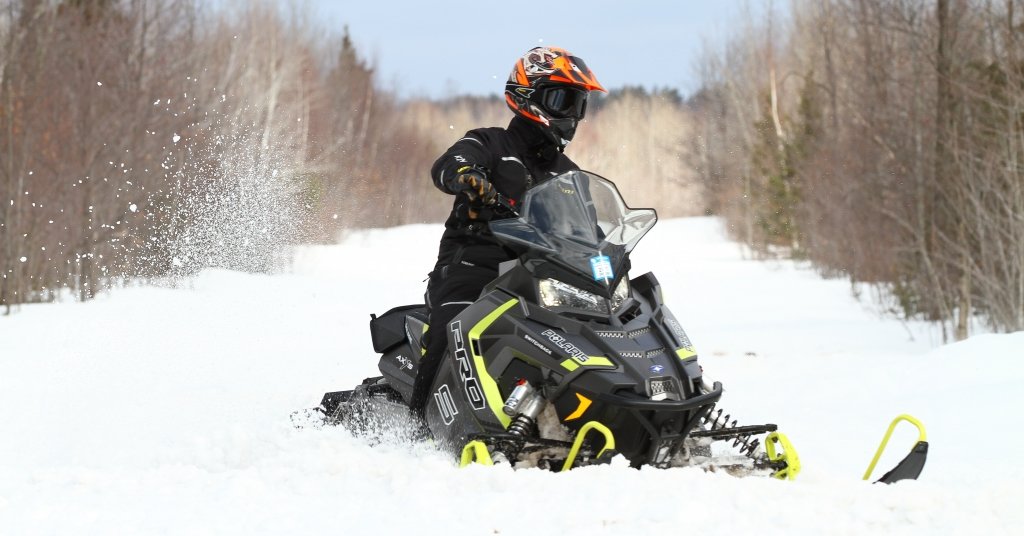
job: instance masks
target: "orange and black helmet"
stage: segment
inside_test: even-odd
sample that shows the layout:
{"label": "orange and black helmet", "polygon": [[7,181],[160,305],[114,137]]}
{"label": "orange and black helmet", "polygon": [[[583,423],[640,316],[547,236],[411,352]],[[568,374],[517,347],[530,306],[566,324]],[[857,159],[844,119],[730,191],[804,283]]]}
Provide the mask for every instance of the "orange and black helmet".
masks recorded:
{"label": "orange and black helmet", "polygon": [[591,90],[606,91],[583,61],[562,48],[552,47],[535,47],[517,61],[506,85],[505,101],[515,114],[540,124],[543,130],[559,148],[564,148],[573,137],[577,124],[585,115],[587,98]]}

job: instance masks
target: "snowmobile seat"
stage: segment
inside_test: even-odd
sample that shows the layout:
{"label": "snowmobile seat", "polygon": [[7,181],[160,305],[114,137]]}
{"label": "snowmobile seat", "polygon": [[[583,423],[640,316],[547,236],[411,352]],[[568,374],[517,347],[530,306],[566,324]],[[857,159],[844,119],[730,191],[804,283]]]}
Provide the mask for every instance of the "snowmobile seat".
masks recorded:
{"label": "snowmobile seat", "polygon": [[371,314],[370,327],[372,343],[375,351],[381,354],[386,353],[406,341],[406,316],[412,316],[425,324],[427,320],[427,307],[423,304],[412,304],[393,308],[380,316]]}

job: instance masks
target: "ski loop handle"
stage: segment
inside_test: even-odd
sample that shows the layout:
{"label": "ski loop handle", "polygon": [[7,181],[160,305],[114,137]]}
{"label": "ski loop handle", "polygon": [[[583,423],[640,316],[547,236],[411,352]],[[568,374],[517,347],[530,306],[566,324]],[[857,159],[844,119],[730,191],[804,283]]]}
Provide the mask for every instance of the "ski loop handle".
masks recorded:
{"label": "ski loop handle", "polygon": [[600,458],[604,453],[615,449],[615,441],[614,436],[610,429],[604,425],[596,421],[590,421],[583,425],[577,434],[566,460],[561,471],[567,471],[572,468],[583,442],[588,434],[593,430],[596,430],[604,436],[605,442],[604,446],[598,453],[596,457]]}
{"label": "ski loop handle", "polygon": [[915,426],[919,433],[918,439],[911,451],[894,469],[882,477],[878,482],[890,483],[903,479],[916,479],[923,468],[927,454],[927,440],[924,425],[917,419],[907,414],[901,414],[892,421],[881,442],[862,479],[868,480],[883,452],[897,424],[902,421],[909,422]]}
{"label": "ski loop handle", "polygon": [[459,467],[466,467],[475,461],[483,465],[488,466],[494,465],[486,444],[478,440],[473,440],[466,444],[462,451]]}
{"label": "ski loop handle", "polygon": [[[787,437],[780,432],[776,431],[768,435],[765,440],[765,447],[769,462],[783,466],[772,475],[772,477],[783,480],[794,480],[801,469],[801,465],[798,454]],[[780,444],[782,448],[780,452],[776,448],[776,443]]]}

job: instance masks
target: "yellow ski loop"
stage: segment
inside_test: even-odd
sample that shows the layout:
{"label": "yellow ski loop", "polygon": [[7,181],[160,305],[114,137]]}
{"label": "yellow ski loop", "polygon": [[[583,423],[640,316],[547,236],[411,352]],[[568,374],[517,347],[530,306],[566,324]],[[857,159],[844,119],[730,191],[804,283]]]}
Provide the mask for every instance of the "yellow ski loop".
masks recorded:
{"label": "yellow ski loop", "polygon": [[596,421],[590,421],[583,425],[577,434],[566,460],[561,471],[567,471],[572,468],[583,442],[590,431],[596,430],[604,436],[605,440],[605,444],[597,456],[598,458],[607,451],[615,449],[615,441],[614,436],[610,429],[604,425]]}
{"label": "yellow ski loop", "polygon": [[[801,464],[798,454],[786,435],[780,432],[776,431],[769,434],[765,440],[765,447],[768,458],[770,462],[784,462],[785,467],[773,473],[772,477],[783,480],[794,480],[801,470]],[[782,446],[781,452],[776,450],[776,442]]]}
{"label": "yellow ski loop", "polygon": [[486,445],[482,441],[474,440],[466,444],[462,451],[459,468],[468,466],[475,461],[486,466],[492,466],[493,462]]}
{"label": "yellow ski loop", "polygon": [[918,430],[919,434],[918,443],[927,442],[926,433],[923,424],[917,419],[907,414],[901,414],[894,419],[888,428],[871,462],[864,475],[862,480],[868,480],[887,444],[897,424],[902,421],[907,421],[914,425]]}

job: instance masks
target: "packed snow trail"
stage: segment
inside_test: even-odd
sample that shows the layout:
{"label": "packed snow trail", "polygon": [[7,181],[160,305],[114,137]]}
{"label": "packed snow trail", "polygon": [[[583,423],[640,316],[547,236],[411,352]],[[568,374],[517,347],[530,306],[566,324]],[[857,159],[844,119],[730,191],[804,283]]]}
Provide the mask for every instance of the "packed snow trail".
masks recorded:
{"label": "packed snow trail", "polygon": [[[768,533],[831,533],[1012,534],[1024,527],[1019,481],[1024,477],[1017,412],[1024,406],[1024,333],[979,336],[943,347],[928,326],[885,319],[851,297],[849,282],[821,279],[812,271],[795,263],[746,261],[737,246],[724,238],[716,218],[662,221],[635,250],[633,274],[655,271],[673,310],[697,347],[706,374],[727,387],[721,405],[744,423],[776,422],[798,448],[805,470],[796,482],[736,478],[689,469],[635,471],[620,463],[562,474],[479,467],[460,469],[430,446],[392,443],[374,447],[340,429],[293,429],[288,419],[292,410],[316,405],[322,392],[346,388],[375,373],[376,360],[367,335],[368,313],[422,300],[423,278],[432,266],[440,227],[418,226],[353,233],[339,246],[302,248],[292,274],[268,276],[209,270],[173,289],[150,287],[117,290],[88,303],[27,306],[11,317],[0,317],[0,533],[271,534],[311,533],[510,534],[611,534],[678,531],[695,526],[707,534]],[[924,421],[932,448],[921,479],[888,487],[859,481],[889,421],[904,412]],[[896,463],[917,437],[910,427],[898,429],[875,477]]]}

